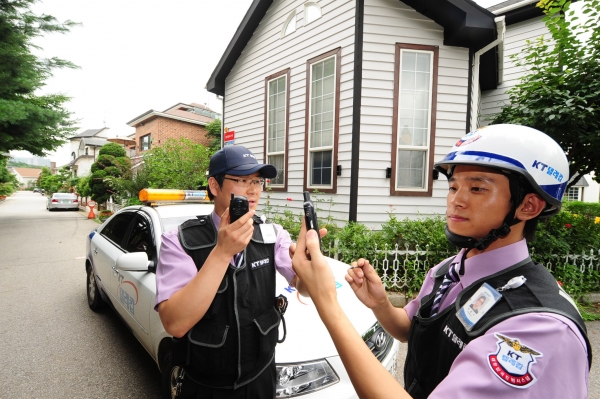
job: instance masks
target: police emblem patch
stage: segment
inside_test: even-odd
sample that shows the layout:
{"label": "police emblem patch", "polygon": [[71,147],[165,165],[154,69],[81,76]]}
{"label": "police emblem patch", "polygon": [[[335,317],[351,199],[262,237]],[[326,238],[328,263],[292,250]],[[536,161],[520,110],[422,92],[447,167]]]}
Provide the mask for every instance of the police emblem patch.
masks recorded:
{"label": "police emblem patch", "polygon": [[496,333],[498,349],[497,353],[490,353],[488,356],[488,362],[491,369],[499,379],[508,385],[522,389],[527,388],[535,383],[537,379],[533,374],[531,369],[536,362],[536,357],[542,357],[543,354],[531,348],[524,345],[517,340]]}

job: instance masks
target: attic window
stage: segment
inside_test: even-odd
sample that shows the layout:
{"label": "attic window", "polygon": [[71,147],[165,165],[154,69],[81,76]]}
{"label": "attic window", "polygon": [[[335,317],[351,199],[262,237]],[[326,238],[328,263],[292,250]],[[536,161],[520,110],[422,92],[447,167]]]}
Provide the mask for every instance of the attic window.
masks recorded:
{"label": "attic window", "polygon": [[284,37],[296,31],[296,11],[293,11],[288,17],[284,25],[282,33],[282,37]]}
{"label": "attic window", "polygon": [[304,7],[304,13],[305,25],[306,25],[320,18],[322,15],[320,6],[316,3],[312,2],[307,2]]}

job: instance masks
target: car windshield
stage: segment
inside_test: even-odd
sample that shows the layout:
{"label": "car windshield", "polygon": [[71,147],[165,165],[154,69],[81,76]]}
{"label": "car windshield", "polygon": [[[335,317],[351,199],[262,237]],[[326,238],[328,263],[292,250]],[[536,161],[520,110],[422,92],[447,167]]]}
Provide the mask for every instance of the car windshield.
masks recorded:
{"label": "car windshield", "polygon": [[53,193],[53,198],[60,199],[72,199],[76,198],[75,194],[67,193],[55,193],[54,195]]}

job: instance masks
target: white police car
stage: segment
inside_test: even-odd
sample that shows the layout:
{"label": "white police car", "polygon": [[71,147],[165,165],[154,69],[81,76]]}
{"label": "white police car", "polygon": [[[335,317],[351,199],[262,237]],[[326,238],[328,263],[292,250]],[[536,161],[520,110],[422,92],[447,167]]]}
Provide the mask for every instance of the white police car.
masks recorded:
{"label": "white police car", "polygon": [[[88,305],[94,311],[99,309],[106,303],[110,303],[155,361],[162,372],[164,396],[170,399],[172,383],[171,368],[171,336],[166,333],[154,307],[156,292],[155,269],[160,249],[162,232],[174,229],[184,221],[212,212],[213,205],[207,202],[195,203],[190,200],[204,199],[206,192],[170,190],[141,190],[140,199],[148,205],[130,206],[117,212],[103,224],[89,234],[86,253],[87,289]],[[302,395],[307,399],[330,398],[357,398],[349,378],[330,337],[309,298],[299,296],[283,277],[277,274],[277,295],[282,294],[287,297],[289,303],[285,316],[288,334],[285,342],[276,346],[276,358],[278,377],[276,398],[293,397]],[[395,374],[398,343],[380,327],[371,311],[359,302],[344,278],[348,265],[328,258],[337,282],[339,301],[358,332],[362,334],[365,342],[388,370]]]}

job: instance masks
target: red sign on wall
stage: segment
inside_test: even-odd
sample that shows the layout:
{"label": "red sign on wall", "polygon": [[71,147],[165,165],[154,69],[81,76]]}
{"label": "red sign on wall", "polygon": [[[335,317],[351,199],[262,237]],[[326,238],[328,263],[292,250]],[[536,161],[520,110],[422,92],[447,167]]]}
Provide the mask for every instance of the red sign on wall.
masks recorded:
{"label": "red sign on wall", "polygon": [[225,142],[229,141],[233,141],[234,139],[234,131],[227,131],[229,132],[224,132],[224,140]]}

